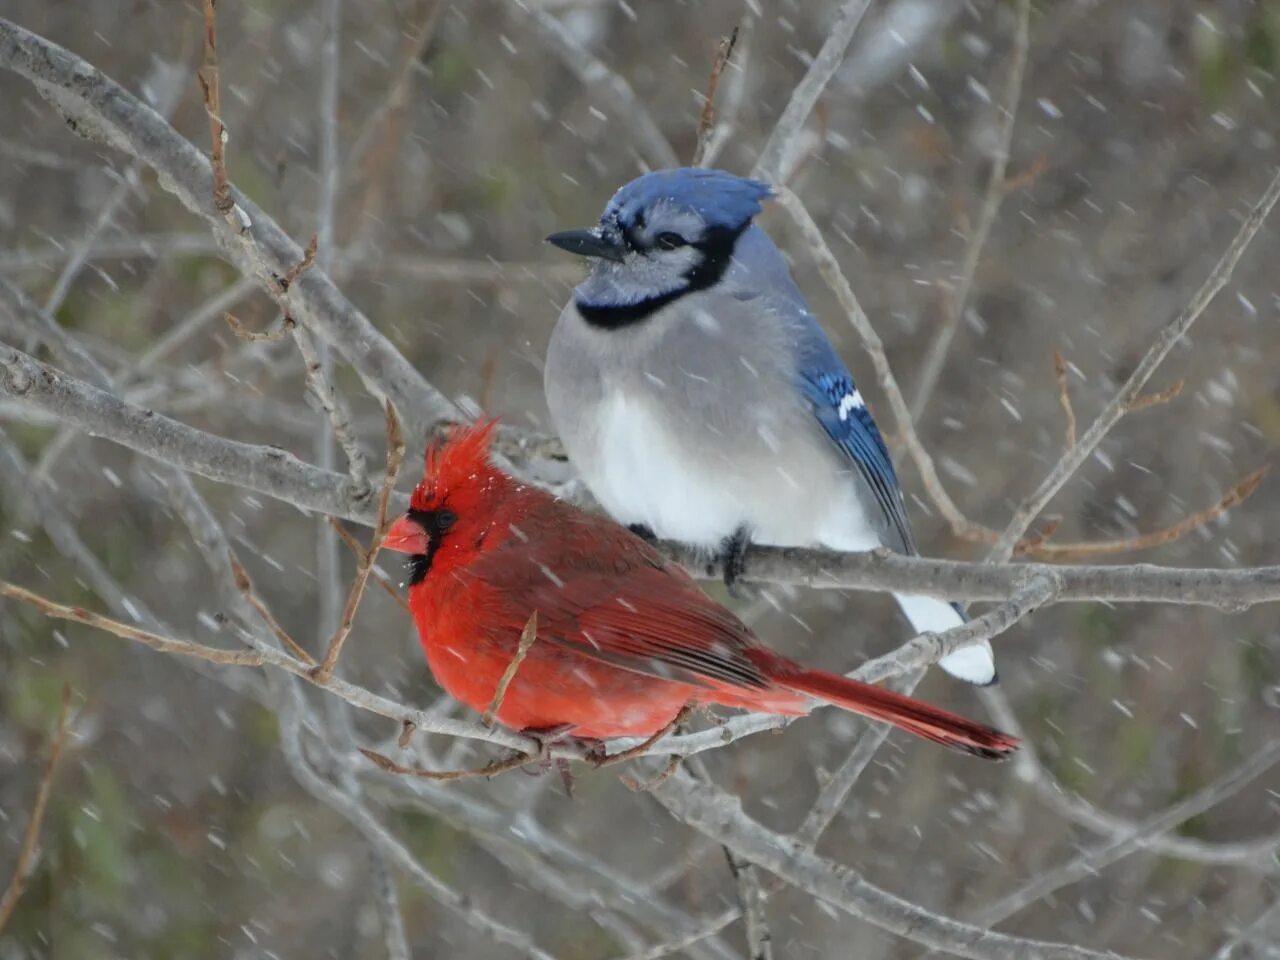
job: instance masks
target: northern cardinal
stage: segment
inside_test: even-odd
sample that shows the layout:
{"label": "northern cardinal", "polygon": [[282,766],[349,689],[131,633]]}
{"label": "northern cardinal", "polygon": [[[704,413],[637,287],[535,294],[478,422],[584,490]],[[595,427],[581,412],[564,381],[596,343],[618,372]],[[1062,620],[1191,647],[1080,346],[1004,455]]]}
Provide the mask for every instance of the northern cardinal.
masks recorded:
{"label": "northern cardinal", "polygon": [[533,734],[546,732],[592,740],[649,736],[665,728],[688,703],[714,704],[780,715],[803,715],[825,702],[893,725],[928,740],[989,759],[1002,758],[1018,747],[1016,738],[891,691],[804,666],[768,650],[734,615],[704,595],[686,572],[643,539],[610,520],[573,508],[543,491],[512,479],[488,462],[494,421],[458,430],[428,449],[424,479],[414,490],[409,511],[393,523],[382,546],[409,554],[409,601],[431,671],[447,692],[478,711],[488,708],[532,615],[536,613],[536,637],[507,687],[496,716],[508,728]]}

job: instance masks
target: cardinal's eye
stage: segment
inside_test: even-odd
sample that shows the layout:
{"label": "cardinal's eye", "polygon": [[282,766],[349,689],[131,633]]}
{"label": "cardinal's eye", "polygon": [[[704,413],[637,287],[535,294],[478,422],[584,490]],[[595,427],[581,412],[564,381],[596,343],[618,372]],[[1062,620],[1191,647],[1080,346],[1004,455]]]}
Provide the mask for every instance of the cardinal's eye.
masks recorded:
{"label": "cardinal's eye", "polygon": [[449,529],[458,519],[456,513],[447,509],[442,509],[435,512],[433,525],[436,533],[442,533]]}
{"label": "cardinal's eye", "polygon": [[679,234],[674,232],[663,232],[656,237],[655,242],[658,247],[665,250],[672,250],[687,245],[685,238]]}

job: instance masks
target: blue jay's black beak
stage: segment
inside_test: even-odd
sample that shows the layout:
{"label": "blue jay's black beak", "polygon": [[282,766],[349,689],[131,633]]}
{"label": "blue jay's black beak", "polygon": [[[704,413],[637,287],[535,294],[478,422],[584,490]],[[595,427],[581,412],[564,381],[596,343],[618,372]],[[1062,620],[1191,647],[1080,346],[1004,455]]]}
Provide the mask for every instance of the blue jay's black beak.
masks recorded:
{"label": "blue jay's black beak", "polygon": [[622,263],[627,248],[621,242],[606,235],[597,229],[579,229],[559,232],[546,237],[546,241],[562,249],[580,256],[601,258]]}

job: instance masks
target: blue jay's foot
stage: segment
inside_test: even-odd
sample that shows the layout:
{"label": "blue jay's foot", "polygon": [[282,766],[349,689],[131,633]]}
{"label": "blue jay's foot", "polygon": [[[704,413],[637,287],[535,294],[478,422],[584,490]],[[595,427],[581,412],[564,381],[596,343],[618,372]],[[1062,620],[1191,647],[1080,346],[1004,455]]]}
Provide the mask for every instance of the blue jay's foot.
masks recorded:
{"label": "blue jay's foot", "polygon": [[658,538],[653,530],[648,525],[640,523],[628,524],[628,528],[630,532],[651,544],[656,542]]}
{"label": "blue jay's foot", "polygon": [[732,597],[739,600],[746,599],[746,593],[739,581],[745,570],[745,556],[750,543],[750,535],[746,525],[740,527],[722,541],[719,554],[725,586]]}

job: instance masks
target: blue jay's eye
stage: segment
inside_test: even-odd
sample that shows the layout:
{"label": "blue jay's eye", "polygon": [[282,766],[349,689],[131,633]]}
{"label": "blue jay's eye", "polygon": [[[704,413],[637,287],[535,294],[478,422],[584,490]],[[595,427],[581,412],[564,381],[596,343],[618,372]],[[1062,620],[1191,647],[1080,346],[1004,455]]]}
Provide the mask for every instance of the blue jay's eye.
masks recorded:
{"label": "blue jay's eye", "polygon": [[663,232],[658,235],[655,240],[655,245],[664,250],[672,250],[687,245],[687,242],[680,234],[672,232]]}

